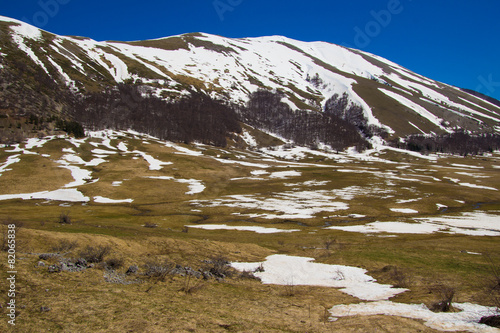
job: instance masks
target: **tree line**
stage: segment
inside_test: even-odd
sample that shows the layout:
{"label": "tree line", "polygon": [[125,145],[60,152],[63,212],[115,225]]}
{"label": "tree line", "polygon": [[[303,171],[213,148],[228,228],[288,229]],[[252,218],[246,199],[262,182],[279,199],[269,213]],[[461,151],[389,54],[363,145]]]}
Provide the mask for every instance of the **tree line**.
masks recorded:
{"label": "tree line", "polygon": [[[156,136],[164,140],[189,143],[194,141],[217,146],[225,146],[228,137],[233,133],[241,133],[240,121],[261,130],[276,134],[297,144],[314,146],[321,142],[329,145],[338,151],[354,145],[361,151],[370,146],[360,130],[367,126],[360,107],[345,103],[345,99],[322,112],[293,110],[283,101],[284,93],[265,90],[261,89],[251,94],[247,105],[239,106],[215,99],[205,94],[193,91],[176,101],[168,101],[150,94],[145,94],[138,85],[120,84],[103,92],[90,93],[77,101],[73,107],[74,119],[89,129],[130,129]],[[344,108],[341,115],[336,111]]]}
{"label": "tree line", "polygon": [[74,108],[74,118],[88,128],[93,130],[106,129],[114,129],[121,130],[132,129],[155,136],[163,140],[168,140],[176,142],[199,142],[210,145],[221,146],[226,146],[226,138],[229,133],[241,133],[241,128],[236,113],[229,104],[198,92],[193,92],[175,102],[168,102],[153,95],[142,95],[139,87],[134,85],[120,84],[115,88],[110,88],[103,92],[89,94],[77,102]]}
{"label": "tree line", "polygon": [[315,145],[322,143],[329,145],[334,149],[341,150],[351,146],[356,146],[358,150],[363,150],[369,147],[369,142],[361,135],[357,125],[347,118],[343,118],[334,112],[330,112],[329,108],[323,112],[292,110],[289,105],[281,101],[286,95],[280,91],[274,92],[261,89],[251,94],[247,107],[240,110],[241,120],[246,123],[256,128],[269,132],[277,134],[286,139],[292,140],[299,145]]}
{"label": "tree line", "polygon": [[452,133],[432,136],[424,135],[413,135],[406,138],[402,141],[392,141],[391,145],[395,147],[418,152],[425,154],[432,153],[443,153],[454,154],[463,156],[474,155],[479,155],[485,153],[492,152],[500,149],[500,135],[491,133],[475,134],[471,134],[461,129],[457,129]]}

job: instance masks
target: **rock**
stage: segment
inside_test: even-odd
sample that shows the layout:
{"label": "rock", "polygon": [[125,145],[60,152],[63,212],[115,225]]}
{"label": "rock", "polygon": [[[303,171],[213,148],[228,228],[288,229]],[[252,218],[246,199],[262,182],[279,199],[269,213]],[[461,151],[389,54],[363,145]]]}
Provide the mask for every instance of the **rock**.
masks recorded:
{"label": "rock", "polygon": [[482,317],[479,323],[484,324],[489,326],[494,327],[500,328],[500,315],[494,315],[492,316],[488,316]]}
{"label": "rock", "polygon": [[42,306],[40,309],[41,312],[49,312],[51,309],[48,307]]}
{"label": "rock", "polygon": [[44,262],[43,261],[39,261],[37,264],[37,266],[41,267],[45,267],[46,266]]}
{"label": "rock", "polygon": [[127,275],[134,274],[138,272],[138,266],[136,265],[131,265],[127,270],[125,274]]}
{"label": "rock", "polygon": [[50,265],[48,268],[48,272],[51,273],[59,273],[61,270],[61,266],[57,265]]}

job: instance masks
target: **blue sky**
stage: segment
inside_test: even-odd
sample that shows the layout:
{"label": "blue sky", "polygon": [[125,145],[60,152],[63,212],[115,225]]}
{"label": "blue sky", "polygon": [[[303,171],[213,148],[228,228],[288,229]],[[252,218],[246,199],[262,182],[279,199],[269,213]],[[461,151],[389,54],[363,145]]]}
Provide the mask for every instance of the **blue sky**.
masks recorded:
{"label": "blue sky", "polygon": [[307,1],[283,0],[192,0],[160,1],[144,0],[140,1],[122,0],[21,0],[0,2],[0,14],[22,20],[56,34],[85,36],[98,40],[135,40],[156,38],[190,32],[205,32],[230,37],[252,37],[270,35],[281,35],[305,41],[325,41],[361,49],[387,58],[416,72],[442,82],[477,90],[500,100],[500,0],[363,0],[327,1],[311,0]]}

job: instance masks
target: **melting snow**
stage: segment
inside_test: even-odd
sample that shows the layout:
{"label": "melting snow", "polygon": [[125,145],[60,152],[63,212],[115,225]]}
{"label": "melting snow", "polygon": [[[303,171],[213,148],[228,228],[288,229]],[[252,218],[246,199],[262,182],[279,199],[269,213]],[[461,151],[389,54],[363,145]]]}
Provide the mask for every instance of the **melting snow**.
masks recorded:
{"label": "melting snow", "polygon": [[425,218],[413,218],[414,223],[400,222],[375,222],[362,225],[338,226],[332,226],[325,229],[341,230],[350,232],[373,233],[414,234],[428,234],[438,232],[443,232],[476,236],[500,236],[500,215],[490,214],[483,212],[471,212],[456,216],[444,216]]}
{"label": "melting snow", "polygon": [[0,177],[4,171],[9,171],[12,169],[7,169],[7,167],[13,164],[20,162],[19,154],[17,154],[8,157],[6,162],[1,165],[0,166]]}
{"label": "melting snow", "polygon": [[[363,300],[385,300],[407,290],[408,289],[394,288],[390,285],[382,284],[378,284],[375,279],[366,274],[366,270],[361,268],[339,265],[331,265],[312,262],[314,258],[280,255],[271,255],[266,258],[266,261],[253,263],[240,263],[234,262],[230,264],[239,271],[252,271],[255,276],[259,277],[264,284],[291,285],[300,285],[319,286],[341,288],[340,291]],[[261,266],[264,271],[259,271]]]}
{"label": "melting snow", "polygon": [[117,200],[107,198],[100,196],[96,196],[93,198],[96,203],[112,203],[110,204],[117,203],[131,203],[135,200],[131,199],[127,199]]}
{"label": "melting snow", "polygon": [[78,202],[87,202],[91,200],[82,194],[82,193],[75,189],[60,189],[53,191],[46,191],[31,193],[18,194],[14,194],[0,195],[0,200],[23,199],[23,200],[38,199],[42,199],[59,201]]}
{"label": "melting snow", "polygon": [[491,187],[485,186],[474,184],[469,183],[465,183],[461,182],[463,183],[459,183],[459,185],[467,187],[481,189],[485,189],[489,190],[498,191],[498,189]]}
{"label": "melting snow", "polygon": [[397,303],[390,301],[378,301],[355,304],[333,306],[329,311],[332,317],[330,320],[335,320],[339,317],[356,316],[361,315],[365,316],[380,315],[398,316],[412,319],[423,320],[425,325],[433,329],[444,331],[460,331],[492,333],[500,330],[478,323],[481,318],[495,313],[495,308],[468,303],[453,303],[453,306],[461,310],[460,312],[438,313],[432,312],[423,304],[413,304]]}
{"label": "melting snow", "polygon": [[205,225],[187,225],[187,227],[194,228],[198,228],[208,230],[229,230],[246,231],[250,231],[262,234],[279,233],[288,233],[300,231],[299,229],[282,229],[266,227],[250,226],[228,226],[224,224],[220,225],[216,224],[207,224]]}
{"label": "melting snow", "polygon": [[391,211],[400,213],[409,214],[415,214],[419,212],[417,211],[412,209],[404,208],[390,208]]}
{"label": "melting snow", "polygon": [[280,171],[278,172],[274,172],[269,175],[269,178],[274,179],[286,179],[290,177],[296,177],[301,176],[301,173],[297,171]]}
{"label": "melting snow", "polygon": [[149,176],[144,178],[163,180],[171,180],[175,181],[179,183],[187,183],[188,185],[189,191],[184,194],[188,195],[192,195],[197,194],[203,192],[206,187],[203,184],[200,180],[192,179],[177,179],[173,177],[169,176]]}
{"label": "melting snow", "polygon": [[135,150],[133,153],[140,155],[148,162],[150,166],[149,167],[150,170],[160,170],[162,169],[164,165],[170,165],[174,163],[170,162],[163,162],[143,152]]}
{"label": "melting snow", "polygon": [[297,192],[291,191],[274,193],[269,197],[260,197],[256,195],[232,195],[212,200],[193,200],[192,203],[204,207],[212,207],[223,206],[256,210],[262,210],[278,212],[282,214],[264,214],[260,213],[248,214],[241,214],[253,218],[258,217],[268,219],[304,219],[313,218],[317,213],[324,212],[333,212],[350,208],[346,203],[334,201],[336,197],[331,195],[331,191],[301,191]]}

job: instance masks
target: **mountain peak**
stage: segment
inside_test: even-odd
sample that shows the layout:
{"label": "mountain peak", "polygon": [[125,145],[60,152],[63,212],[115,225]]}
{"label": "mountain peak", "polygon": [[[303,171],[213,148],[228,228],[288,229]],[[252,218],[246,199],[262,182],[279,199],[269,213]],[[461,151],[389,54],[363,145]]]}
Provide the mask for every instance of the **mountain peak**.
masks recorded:
{"label": "mountain peak", "polygon": [[[303,42],[283,36],[232,38],[197,32],[141,41],[124,42],[114,41],[99,42],[83,37],[71,37],[54,35],[15,19],[0,17],[0,21],[7,23],[4,30],[10,38],[4,39],[1,46],[4,54],[1,64],[5,73],[15,77],[26,71],[18,66],[22,63],[35,75],[44,75],[60,89],[69,91],[82,97],[92,92],[101,92],[125,83],[140,85],[142,93],[167,101],[174,101],[196,91],[241,107],[246,106],[253,94],[260,90],[271,91],[281,95],[281,102],[292,110],[324,113],[329,108],[359,108],[367,126],[376,126],[384,129],[396,137],[420,133],[447,133],[459,128],[475,132],[495,132],[499,129],[500,107],[479,96],[474,96],[459,89],[422,76],[381,57],[365,52],[325,42]],[[42,99],[52,99],[51,93],[47,91]],[[37,90],[29,80],[24,83]]]}

